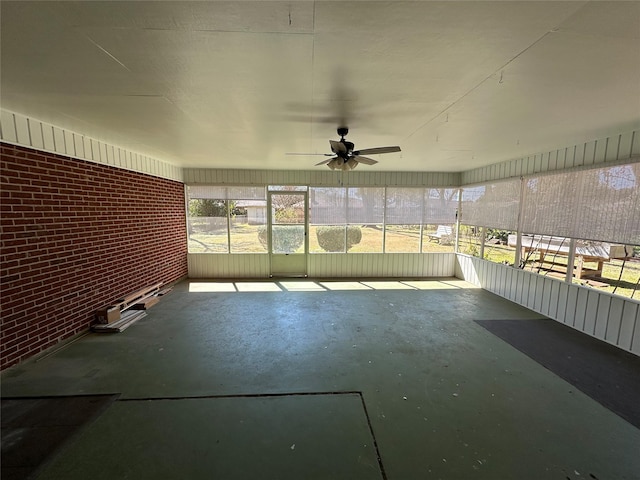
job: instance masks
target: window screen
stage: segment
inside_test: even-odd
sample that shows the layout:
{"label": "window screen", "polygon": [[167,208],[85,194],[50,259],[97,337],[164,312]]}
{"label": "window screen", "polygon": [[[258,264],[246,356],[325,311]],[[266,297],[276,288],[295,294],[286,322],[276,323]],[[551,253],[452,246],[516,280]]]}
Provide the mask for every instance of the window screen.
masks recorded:
{"label": "window screen", "polygon": [[344,225],[346,222],[346,198],[347,188],[329,188],[316,187],[310,189],[310,196],[309,200],[310,216],[309,223],[313,225]]}
{"label": "window screen", "polygon": [[189,199],[231,199],[254,200],[266,200],[266,192],[265,187],[235,186],[235,187],[212,186],[204,185],[189,185],[187,189]]}
{"label": "window screen", "polygon": [[624,165],[578,172],[581,178],[581,189],[579,211],[579,216],[574,224],[574,230],[576,238],[606,241],[613,241],[635,245],[640,244],[640,163],[628,165]]}
{"label": "window screen", "polygon": [[461,223],[470,225],[483,226],[507,230],[517,230],[521,182],[520,179],[516,179],[462,188],[461,215]]}
{"label": "window screen", "polygon": [[424,189],[420,188],[393,188],[389,187],[386,191],[386,213],[385,222],[389,225],[419,225],[422,223],[423,211]]}
{"label": "window screen", "polygon": [[213,186],[201,185],[196,186],[187,186],[188,199],[227,199],[226,191],[226,187]]}
{"label": "window screen", "polygon": [[459,190],[448,188],[429,188],[425,190],[425,199],[423,217],[423,224],[444,224],[444,225],[456,223],[456,214],[458,207],[458,198]]}
{"label": "window screen", "polygon": [[266,200],[266,189],[263,187],[239,186],[234,187],[227,187],[227,198],[230,199],[255,200]]}
{"label": "window screen", "polygon": [[352,224],[382,224],[384,220],[384,188],[348,188],[348,195],[347,223]]}
{"label": "window screen", "polygon": [[631,244],[640,244],[640,195],[639,191],[640,163],[576,171],[529,178],[525,182],[522,230],[525,232],[561,236],[572,238]]}

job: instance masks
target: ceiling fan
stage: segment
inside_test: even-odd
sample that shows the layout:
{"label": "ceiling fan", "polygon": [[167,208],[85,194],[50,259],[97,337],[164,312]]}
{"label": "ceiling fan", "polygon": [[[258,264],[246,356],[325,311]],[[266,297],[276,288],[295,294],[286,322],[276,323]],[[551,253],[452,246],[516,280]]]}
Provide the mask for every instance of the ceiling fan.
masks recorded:
{"label": "ceiling fan", "polygon": [[316,164],[316,166],[321,165],[326,165],[333,170],[341,170],[346,171],[355,169],[359,163],[370,165],[378,164],[378,161],[362,155],[368,155],[401,152],[400,146],[379,147],[359,150],[354,150],[355,145],[351,142],[346,141],[344,137],[349,133],[348,127],[339,127],[336,133],[341,137],[339,141],[329,140],[333,154],[289,154],[292,155],[322,155],[332,157]]}

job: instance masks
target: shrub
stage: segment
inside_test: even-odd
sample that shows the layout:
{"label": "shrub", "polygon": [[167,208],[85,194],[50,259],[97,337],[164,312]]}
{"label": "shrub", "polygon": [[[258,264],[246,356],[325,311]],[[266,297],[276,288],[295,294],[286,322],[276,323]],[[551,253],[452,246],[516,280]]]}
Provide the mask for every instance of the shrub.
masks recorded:
{"label": "shrub", "polygon": [[[344,227],[336,226],[322,226],[317,228],[317,237],[320,247],[327,252],[345,252],[345,247],[344,242],[345,238]],[[358,226],[347,226],[347,251],[354,245],[360,243],[362,236],[361,228]]]}
{"label": "shrub", "polygon": [[[279,253],[284,252],[288,253],[295,252],[302,245],[304,238],[300,231],[304,229],[304,226],[300,225],[301,226],[288,226],[285,228],[280,229],[274,240],[273,251]],[[266,249],[268,248],[268,243],[267,230],[266,226],[260,226],[257,231],[260,244]]]}
{"label": "shrub", "polygon": [[499,241],[501,243],[505,245],[507,244],[509,232],[504,230],[492,229],[488,228],[486,232],[486,239],[495,239]]}

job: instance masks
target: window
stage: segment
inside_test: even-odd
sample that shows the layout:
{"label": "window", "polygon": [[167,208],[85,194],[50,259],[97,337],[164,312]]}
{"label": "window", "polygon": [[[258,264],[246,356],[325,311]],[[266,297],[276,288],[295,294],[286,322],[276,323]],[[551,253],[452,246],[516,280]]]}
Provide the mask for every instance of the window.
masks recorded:
{"label": "window", "polygon": [[[633,298],[640,283],[640,163],[547,173],[524,178],[464,187],[461,192],[461,225],[459,235],[459,251],[497,262],[511,264],[515,263],[518,228],[523,232],[521,239],[520,267],[544,275],[565,279],[568,271],[574,283]],[[575,261],[569,262],[573,251]]]}
{"label": "window", "polygon": [[187,186],[187,206],[188,216],[187,221],[188,243],[188,252],[193,253],[227,253],[229,248],[228,237],[228,205],[224,188],[200,186],[196,187]]}
{"label": "window", "polygon": [[228,187],[227,192],[230,204],[230,253],[267,253],[266,235],[267,211],[267,205],[264,187]]}
{"label": "window", "polygon": [[484,239],[483,258],[490,261],[511,265],[515,264],[515,254],[517,238],[517,232],[492,228],[485,228]]}
{"label": "window", "polygon": [[518,226],[521,183],[520,179],[516,179],[462,188],[461,195],[461,223],[470,225],[490,227],[498,229],[516,231]]}
{"label": "window", "polygon": [[537,176],[526,180],[523,195],[524,200],[522,230],[549,235],[560,235],[565,237],[636,245],[640,243],[640,187],[639,183],[640,171],[640,163],[586,170],[582,170]]}
{"label": "window", "polygon": [[310,189],[310,253],[343,253],[347,252],[368,253],[379,253],[383,252],[384,196],[384,187],[369,187],[333,188],[315,187]]}
{"label": "window", "polygon": [[347,201],[346,188],[331,188],[315,187],[309,189],[309,218],[310,230],[309,247],[310,253],[344,253],[346,250],[345,246]]}
{"label": "window", "polygon": [[266,199],[264,187],[228,187],[206,186],[187,186],[187,214],[188,249],[189,253],[266,253]]}
{"label": "window", "polygon": [[456,227],[456,219],[458,207],[459,189],[455,188],[427,188],[425,192],[423,215],[423,227],[422,252],[453,252],[455,249]]}
{"label": "window", "polygon": [[520,179],[508,180],[467,187],[463,187],[461,193],[461,209],[460,252],[478,256],[491,261],[513,265],[515,261],[515,233],[517,229],[520,206],[520,195],[522,183]]}
{"label": "window", "polygon": [[383,249],[384,221],[385,191],[384,187],[362,187],[358,188],[349,188],[347,200],[348,207],[347,212],[348,235],[351,235],[349,252],[364,253],[381,253]]}
{"label": "window", "polygon": [[459,227],[458,252],[478,257],[480,256],[482,245],[481,228],[473,225],[461,225]]}
{"label": "window", "polygon": [[421,241],[424,198],[424,188],[387,188],[386,195],[385,224],[385,252],[420,252],[420,245]]}

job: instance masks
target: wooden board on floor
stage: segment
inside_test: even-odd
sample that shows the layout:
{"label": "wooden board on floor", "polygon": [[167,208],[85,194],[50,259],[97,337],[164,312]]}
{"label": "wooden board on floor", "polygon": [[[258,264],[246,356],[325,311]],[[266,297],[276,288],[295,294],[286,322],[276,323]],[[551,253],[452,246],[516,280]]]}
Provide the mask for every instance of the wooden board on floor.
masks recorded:
{"label": "wooden board on floor", "polygon": [[132,305],[131,308],[133,310],[147,310],[159,302],[159,298],[155,296],[151,296],[144,299]]}
{"label": "wooden board on floor", "polygon": [[99,333],[119,333],[125,330],[139,320],[147,315],[146,312],[139,310],[132,310],[124,313],[121,320],[108,324],[97,324],[92,326],[92,331]]}

